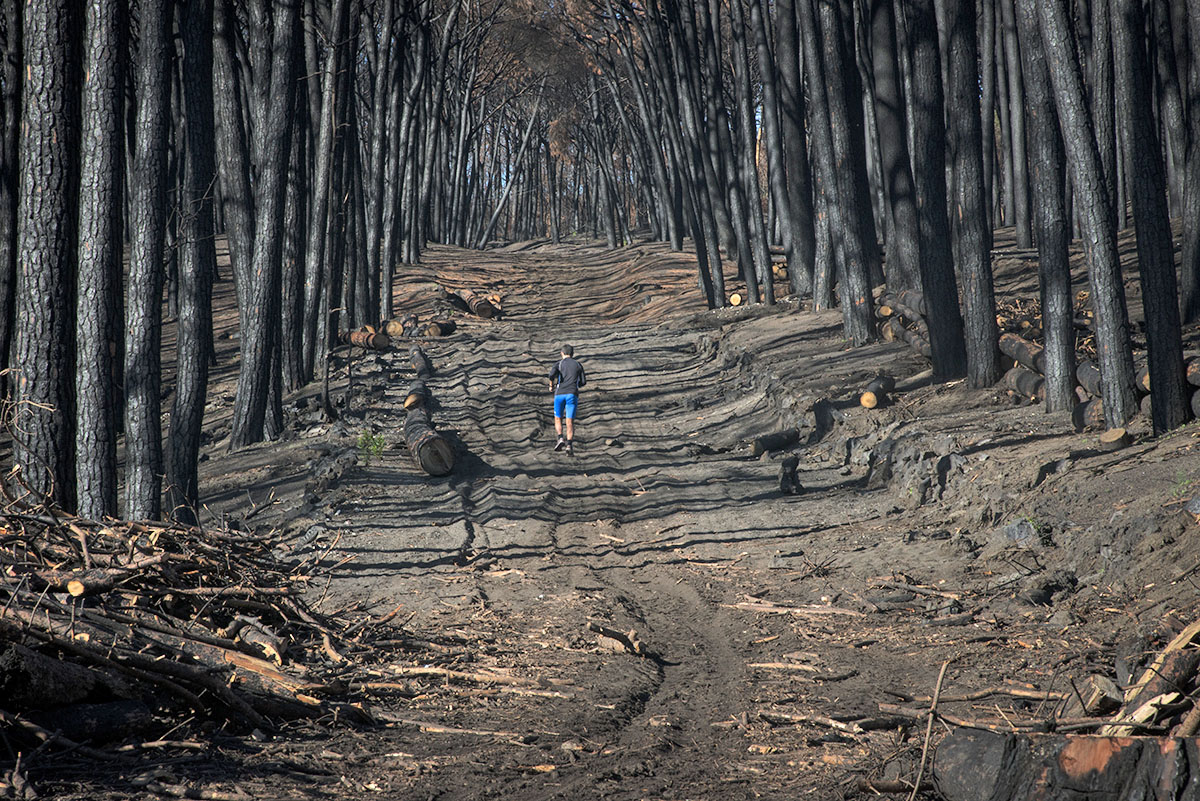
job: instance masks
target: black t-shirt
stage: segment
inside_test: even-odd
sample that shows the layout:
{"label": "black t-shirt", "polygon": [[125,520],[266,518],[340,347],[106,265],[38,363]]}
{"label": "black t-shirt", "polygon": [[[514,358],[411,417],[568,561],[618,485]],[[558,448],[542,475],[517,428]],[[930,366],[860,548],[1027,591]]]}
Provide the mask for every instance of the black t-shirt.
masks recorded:
{"label": "black t-shirt", "polygon": [[549,377],[552,382],[556,382],[555,395],[567,395],[578,394],[579,388],[585,385],[586,379],[582,365],[572,357],[565,357],[555,364],[550,370]]}

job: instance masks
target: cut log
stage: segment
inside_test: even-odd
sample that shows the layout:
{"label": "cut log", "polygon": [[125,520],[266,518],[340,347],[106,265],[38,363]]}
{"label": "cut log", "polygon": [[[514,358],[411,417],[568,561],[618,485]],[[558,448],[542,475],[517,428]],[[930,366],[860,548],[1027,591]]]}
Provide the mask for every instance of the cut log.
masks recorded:
{"label": "cut log", "polygon": [[461,311],[469,312],[470,308],[465,299],[457,293],[448,289],[442,288],[442,294],[440,298],[451,306]]}
{"label": "cut log", "polygon": [[384,332],[391,338],[400,338],[404,336],[404,326],[400,319],[393,318],[385,322],[383,325]]}
{"label": "cut log", "polygon": [[33,723],[48,731],[56,732],[73,741],[109,742],[126,738],[136,733],[148,730],[153,724],[153,716],[150,709],[140,700],[121,700],[90,704],[84,703],[67,705],[31,713],[28,717]]}
{"label": "cut log", "polygon": [[405,427],[405,435],[406,443],[416,463],[427,473],[434,476],[445,476],[453,470],[455,459],[453,447],[446,439],[433,429],[426,410],[422,407],[412,409],[408,412]]}
{"label": "cut log", "polygon": [[403,406],[406,411],[418,407],[424,407],[427,403],[429,399],[429,392],[424,381],[419,379],[412,382],[409,387]]}
{"label": "cut log", "polygon": [[1150,393],[1150,375],[1148,365],[1144,365],[1137,371],[1135,380],[1136,388],[1141,392],[1146,393]]}
{"label": "cut log", "polygon": [[1075,407],[1072,413],[1072,421],[1076,431],[1082,431],[1088,429],[1103,427],[1105,423],[1102,398],[1093,398],[1092,399]]}
{"label": "cut log", "polygon": [[442,320],[440,321],[430,321],[420,328],[420,334],[424,336],[435,337],[447,336],[453,333],[456,329],[456,323],[452,320]]}
{"label": "cut log", "polygon": [[863,408],[872,409],[887,403],[888,395],[895,390],[895,379],[888,375],[879,375],[870,381],[860,396],[860,404]]}
{"label": "cut log", "polygon": [[743,301],[742,296],[738,293],[735,292],[730,295],[729,301],[730,305],[735,307],[741,305]]}
{"label": "cut log", "polygon": [[[1146,394],[1141,399],[1139,403],[1139,410],[1142,415],[1149,418],[1152,414],[1152,395]],[[1193,411],[1195,408],[1195,398],[1193,398]]]}
{"label": "cut log", "polygon": [[1190,405],[1194,415],[1196,418],[1200,418],[1200,390],[1193,393],[1190,401]]}
{"label": "cut log", "polygon": [[1001,352],[1013,359],[1020,365],[1044,376],[1046,370],[1044,348],[1039,344],[1032,342],[1012,333],[1003,333],[999,339],[999,348]]}
{"label": "cut log", "polygon": [[800,435],[799,429],[791,428],[785,430],[757,437],[751,442],[751,449],[754,456],[760,456],[764,453],[783,449],[797,443]]}
{"label": "cut log", "polygon": [[894,316],[898,316],[913,324],[925,325],[924,315],[917,309],[905,303],[899,296],[891,294],[885,294],[882,299],[879,309],[878,315],[883,318],[890,318]]}
{"label": "cut log", "polygon": [[1083,361],[1078,364],[1076,371],[1076,377],[1080,385],[1093,397],[1098,398],[1102,395],[1100,374],[1097,365],[1091,361]]}
{"label": "cut log", "polygon": [[432,375],[432,366],[428,358],[418,345],[413,345],[410,351],[410,360],[416,372],[418,379],[423,380],[428,380]]}
{"label": "cut log", "polygon": [[1185,377],[1188,384],[1194,386],[1200,387],[1200,357],[1190,357],[1185,364]]}
{"label": "cut log", "polygon": [[779,483],[780,492],[785,495],[797,495],[803,493],[803,488],[800,483],[797,476],[797,471],[799,460],[798,456],[793,454],[785,458],[781,464]]}
{"label": "cut log", "polygon": [[1045,397],[1045,382],[1042,376],[1031,370],[1021,366],[1016,366],[1009,370],[1005,375],[1004,379],[1005,385],[1027,399],[1035,401],[1043,401]]}
{"label": "cut log", "polygon": [[381,351],[387,351],[390,347],[390,339],[386,334],[369,332],[364,330],[341,333],[340,339],[343,344]]}
{"label": "cut log", "polygon": [[919,353],[927,358],[931,358],[931,348],[928,340],[918,333],[905,328],[897,318],[893,317],[887,321],[885,328],[890,328],[893,339],[903,341]]}
{"label": "cut log", "polygon": [[1127,447],[1132,441],[1130,436],[1125,428],[1113,428],[1102,433],[1099,438],[1099,449],[1104,452],[1112,452]]}
{"label": "cut log", "polygon": [[1003,734],[962,729],[951,732],[938,747],[932,771],[936,785],[947,801],[972,801],[983,798],[993,801],[1024,801],[1035,798],[1044,801],[1073,801],[1106,798],[1139,798],[1148,801],[1172,801],[1192,795],[1178,791],[1190,785],[1200,768],[1200,740],[1195,738],[1111,737]]}
{"label": "cut log", "polygon": [[1081,692],[1083,700],[1083,711],[1089,715],[1105,715],[1113,712],[1120,707],[1123,701],[1121,690],[1112,680],[1105,676],[1098,674],[1092,674],[1087,680]]}
{"label": "cut log", "polygon": [[477,316],[489,319],[495,317],[497,313],[495,306],[485,297],[476,294],[469,290],[463,290],[459,293],[471,313]]}

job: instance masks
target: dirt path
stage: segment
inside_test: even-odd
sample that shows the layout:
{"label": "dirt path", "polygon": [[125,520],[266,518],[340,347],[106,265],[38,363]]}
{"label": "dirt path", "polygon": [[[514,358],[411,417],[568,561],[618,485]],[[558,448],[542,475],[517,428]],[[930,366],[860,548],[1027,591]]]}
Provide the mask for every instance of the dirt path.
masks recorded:
{"label": "dirt path", "polygon": [[[455,336],[423,344],[433,362],[434,423],[455,442],[460,461],[452,477],[433,480],[416,470],[403,445],[401,404],[411,371],[403,351],[355,357],[352,399],[339,424],[321,425],[303,399],[293,403],[295,437],[208,467],[213,510],[234,514],[277,494],[260,519],[310,533],[308,549],[337,567],[322,608],[397,613],[413,664],[518,677],[517,684],[402,676],[391,663],[376,666],[397,688],[365,699],[386,726],[372,732],[297,730],[230,756],[245,782],[297,797],[358,797],[371,790],[408,798],[825,798],[846,793],[861,776],[911,776],[922,731],[880,712],[880,705],[930,693],[943,660],[953,659],[946,686],[960,692],[1004,685],[1056,692],[1144,646],[1162,619],[1190,619],[1193,593],[1180,569],[1198,562],[1189,521],[1180,511],[1200,474],[1191,430],[1111,456],[1089,450],[1090,439],[995,390],[918,386],[878,412],[857,408],[857,390],[879,371],[909,378],[925,366],[900,344],[844,349],[838,314],[794,314],[791,307],[703,313],[688,260],[651,245],[614,253],[590,246],[530,246],[480,254],[435,248],[399,290],[400,308],[429,313],[428,285],[498,288],[506,295],[502,320],[463,320]],[[574,458],[555,453],[545,373],[566,340],[589,371]],[[801,496],[782,496],[776,488],[780,454],[752,457],[749,438],[788,426],[801,426]],[[382,455],[314,488],[309,463],[351,452],[361,433],[381,433],[390,444]],[[960,715],[1047,716],[1055,704],[1007,698],[960,706]],[[636,655],[589,629],[589,621],[629,634],[642,646]],[[771,723],[771,712],[813,716],[799,725]],[[828,723],[882,717],[879,731]],[[919,583],[927,594],[887,586]]]}

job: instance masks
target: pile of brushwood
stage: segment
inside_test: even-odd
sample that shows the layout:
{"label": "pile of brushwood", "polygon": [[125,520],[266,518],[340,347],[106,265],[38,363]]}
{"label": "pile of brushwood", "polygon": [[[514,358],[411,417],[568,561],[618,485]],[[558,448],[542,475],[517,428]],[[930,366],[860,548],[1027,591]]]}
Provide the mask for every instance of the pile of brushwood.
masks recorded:
{"label": "pile of brushwood", "polygon": [[0,731],[13,749],[69,749],[86,755],[98,753],[90,747],[175,730],[180,721],[212,721],[229,731],[271,730],[281,721],[307,719],[320,723],[364,723],[372,720],[366,705],[349,700],[373,689],[366,657],[379,659],[403,642],[391,621],[399,610],[376,618],[356,608],[322,615],[306,600],[308,588],[328,574],[328,544],[315,546],[310,537],[158,523],[95,521],[62,515],[44,506],[0,513]]}

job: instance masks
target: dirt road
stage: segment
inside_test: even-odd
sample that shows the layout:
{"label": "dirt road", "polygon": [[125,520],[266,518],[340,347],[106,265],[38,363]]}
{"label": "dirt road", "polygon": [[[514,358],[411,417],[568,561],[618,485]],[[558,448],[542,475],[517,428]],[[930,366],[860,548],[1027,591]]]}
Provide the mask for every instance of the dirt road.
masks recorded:
{"label": "dirt road", "polygon": [[[1193,519],[1181,512],[1199,474],[1192,429],[1112,455],[1093,451],[1089,436],[993,390],[916,383],[879,411],[858,408],[857,393],[879,371],[910,379],[927,366],[900,343],[846,349],[837,313],[796,313],[795,306],[704,312],[688,259],[648,244],[613,253],[596,247],[528,245],[481,254],[435,248],[398,290],[399,307],[429,316],[433,286],[500,290],[505,311],[499,320],[462,319],[454,336],[422,343],[433,362],[434,424],[455,443],[459,463],[451,477],[434,480],[417,470],[403,445],[403,398],[412,372],[404,350],[353,356],[350,401],[338,424],[321,423],[308,394],[290,401],[290,439],[208,462],[205,479],[213,510],[306,531],[306,548],[336,568],[321,602],[324,611],[379,616],[393,610],[407,660],[378,660],[377,674],[392,687],[360,694],[382,725],[376,730],[296,728],[264,742],[237,740],[204,765],[210,780],[281,797],[718,799],[844,797],[863,779],[914,776],[925,727],[887,704],[919,707],[948,659],[945,692],[1022,689],[948,706],[962,716],[990,720],[1046,718],[1089,672],[1111,672],[1143,651],[1164,620],[1191,620],[1194,593],[1183,570],[1197,561]],[[574,458],[555,452],[545,374],[566,341],[588,370]],[[798,426],[801,495],[778,492],[781,452],[755,457],[747,444],[753,436]],[[313,483],[315,467],[352,453],[336,482]],[[382,435],[388,446],[374,459],[357,444],[364,433]]]}

